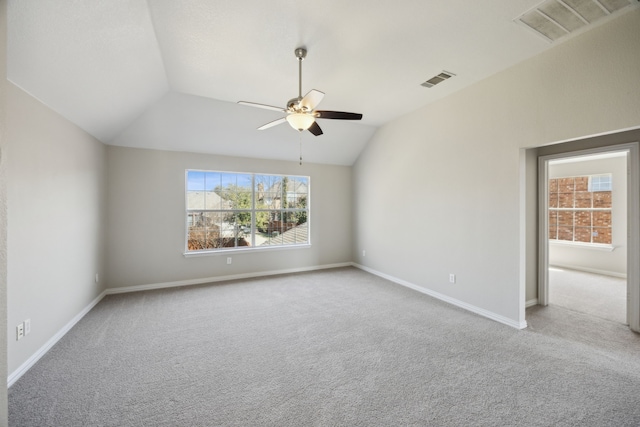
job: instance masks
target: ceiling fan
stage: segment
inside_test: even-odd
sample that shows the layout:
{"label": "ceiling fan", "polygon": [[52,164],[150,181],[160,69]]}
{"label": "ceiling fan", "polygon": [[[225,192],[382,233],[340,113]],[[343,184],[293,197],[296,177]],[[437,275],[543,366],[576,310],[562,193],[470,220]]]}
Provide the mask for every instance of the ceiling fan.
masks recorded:
{"label": "ceiling fan", "polygon": [[307,50],[302,47],[298,47],[294,52],[299,64],[299,92],[298,97],[290,99],[287,103],[286,108],[244,101],[239,101],[238,104],[282,112],[287,114],[286,116],[268,123],[258,128],[258,130],[264,130],[280,124],[286,121],[295,129],[301,132],[307,129],[316,136],[322,135],[323,131],[317,123],[316,119],[362,120],[362,114],[346,112],[322,110],[315,110],[316,106],[320,103],[324,96],[323,92],[313,89],[307,93],[304,97],[301,95],[302,85],[302,62],[306,56]]}

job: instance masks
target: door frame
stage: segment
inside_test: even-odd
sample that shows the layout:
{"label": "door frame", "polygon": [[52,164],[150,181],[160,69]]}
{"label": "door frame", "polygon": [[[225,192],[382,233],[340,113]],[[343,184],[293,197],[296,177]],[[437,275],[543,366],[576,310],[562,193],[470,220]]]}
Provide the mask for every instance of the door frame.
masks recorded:
{"label": "door frame", "polygon": [[640,262],[640,208],[640,153],[638,142],[627,143],[547,155],[538,157],[538,304],[544,306],[548,305],[549,294],[548,290],[549,282],[548,268],[549,264],[548,231],[548,163],[552,160],[604,153],[626,151],[627,155],[627,323],[633,331],[640,332]]}

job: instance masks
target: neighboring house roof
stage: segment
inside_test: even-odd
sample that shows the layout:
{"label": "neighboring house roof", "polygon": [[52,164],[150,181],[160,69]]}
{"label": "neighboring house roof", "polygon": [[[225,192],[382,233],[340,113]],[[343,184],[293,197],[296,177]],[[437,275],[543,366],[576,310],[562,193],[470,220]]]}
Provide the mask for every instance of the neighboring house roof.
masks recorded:
{"label": "neighboring house roof", "polygon": [[225,209],[231,208],[229,201],[224,201],[218,194],[213,191],[187,191],[187,209],[194,210],[202,210]]}
{"label": "neighboring house roof", "polygon": [[268,240],[259,246],[278,245],[286,245],[295,244],[308,243],[309,239],[308,227],[308,223],[305,222],[279,235]]}
{"label": "neighboring house roof", "polygon": [[[308,193],[308,187],[306,182],[295,180],[289,180],[287,184],[286,192],[294,192],[301,195]],[[265,193],[281,195],[282,182],[278,181],[273,185],[265,191]]]}

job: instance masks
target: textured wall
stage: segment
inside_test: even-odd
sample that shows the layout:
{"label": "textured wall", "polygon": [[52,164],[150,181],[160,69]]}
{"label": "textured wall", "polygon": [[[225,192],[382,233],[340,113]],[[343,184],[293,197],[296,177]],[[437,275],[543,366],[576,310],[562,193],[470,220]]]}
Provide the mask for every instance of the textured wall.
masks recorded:
{"label": "textured wall", "polygon": [[[108,287],[144,285],[231,275],[320,266],[351,261],[351,167],[333,166],[282,161],[264,160],[155,150],[137,149],[109,146],[108,151],[108,220],[107,255]],[[185,258],[185,169],[194,169],[301,175],[310,176],[310,222],[311,248],[209,255]],[[234,262],[230,265],[226,264],[226,256],[232,256]]]}
{"label": "textured wall", "polygon": [[[354,167],[354,260],[376,270],[519,322],[524,321],[524,265],[520,266],[521,236],[521,175],[524,164],[520,148],[538,146],[568,139],[640,125],[640,87],[637,83],[637,72],[640,68],[640,10],[635,10],[464,90],[386,125],[378,131]],[[448,284],[449,273],[457,274],[457,284]],[[388,230],[381,239],[380,230]],[[606,75],[607,85],[601,84]]]}

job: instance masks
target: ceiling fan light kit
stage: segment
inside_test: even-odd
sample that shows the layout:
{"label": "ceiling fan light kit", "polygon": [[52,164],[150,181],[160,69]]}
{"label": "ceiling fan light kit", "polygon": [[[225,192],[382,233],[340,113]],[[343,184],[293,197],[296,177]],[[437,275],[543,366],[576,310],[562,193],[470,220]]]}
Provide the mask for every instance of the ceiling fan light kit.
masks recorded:
{"label": "ceiling fan light kit", "polygon": [[292,128],[300,132],[308,130],[316,136],[322,135],[323,133],[320,127],[316,122],[316,119],[362,120],[362,114],[336,111],[327,111],[315,110],[316,107],[324,97],[324,93],[320,91],[313,89],[307,93],[303,98],[302,93],[302,62],[307,55],[307,51],[304,47],[299,47],[294,50],[295,55],[298,60],[299,76],[298,88],[299,90],[298,97],[288,100],[286,108],[276,107],[269,105],[243,101],[239,101],[238,104],[260,108],[284,112],[288,116],[273,121],[258,128],[258,130],[264,130],[282,123],[288,122]]}
{"label": "ceiling fan light kit", "polygon": [[315,121],[315,117],[308,113],[292,113],[287,116],[286,119],[291,126],[296,130],[301,131],[308,130]]}

